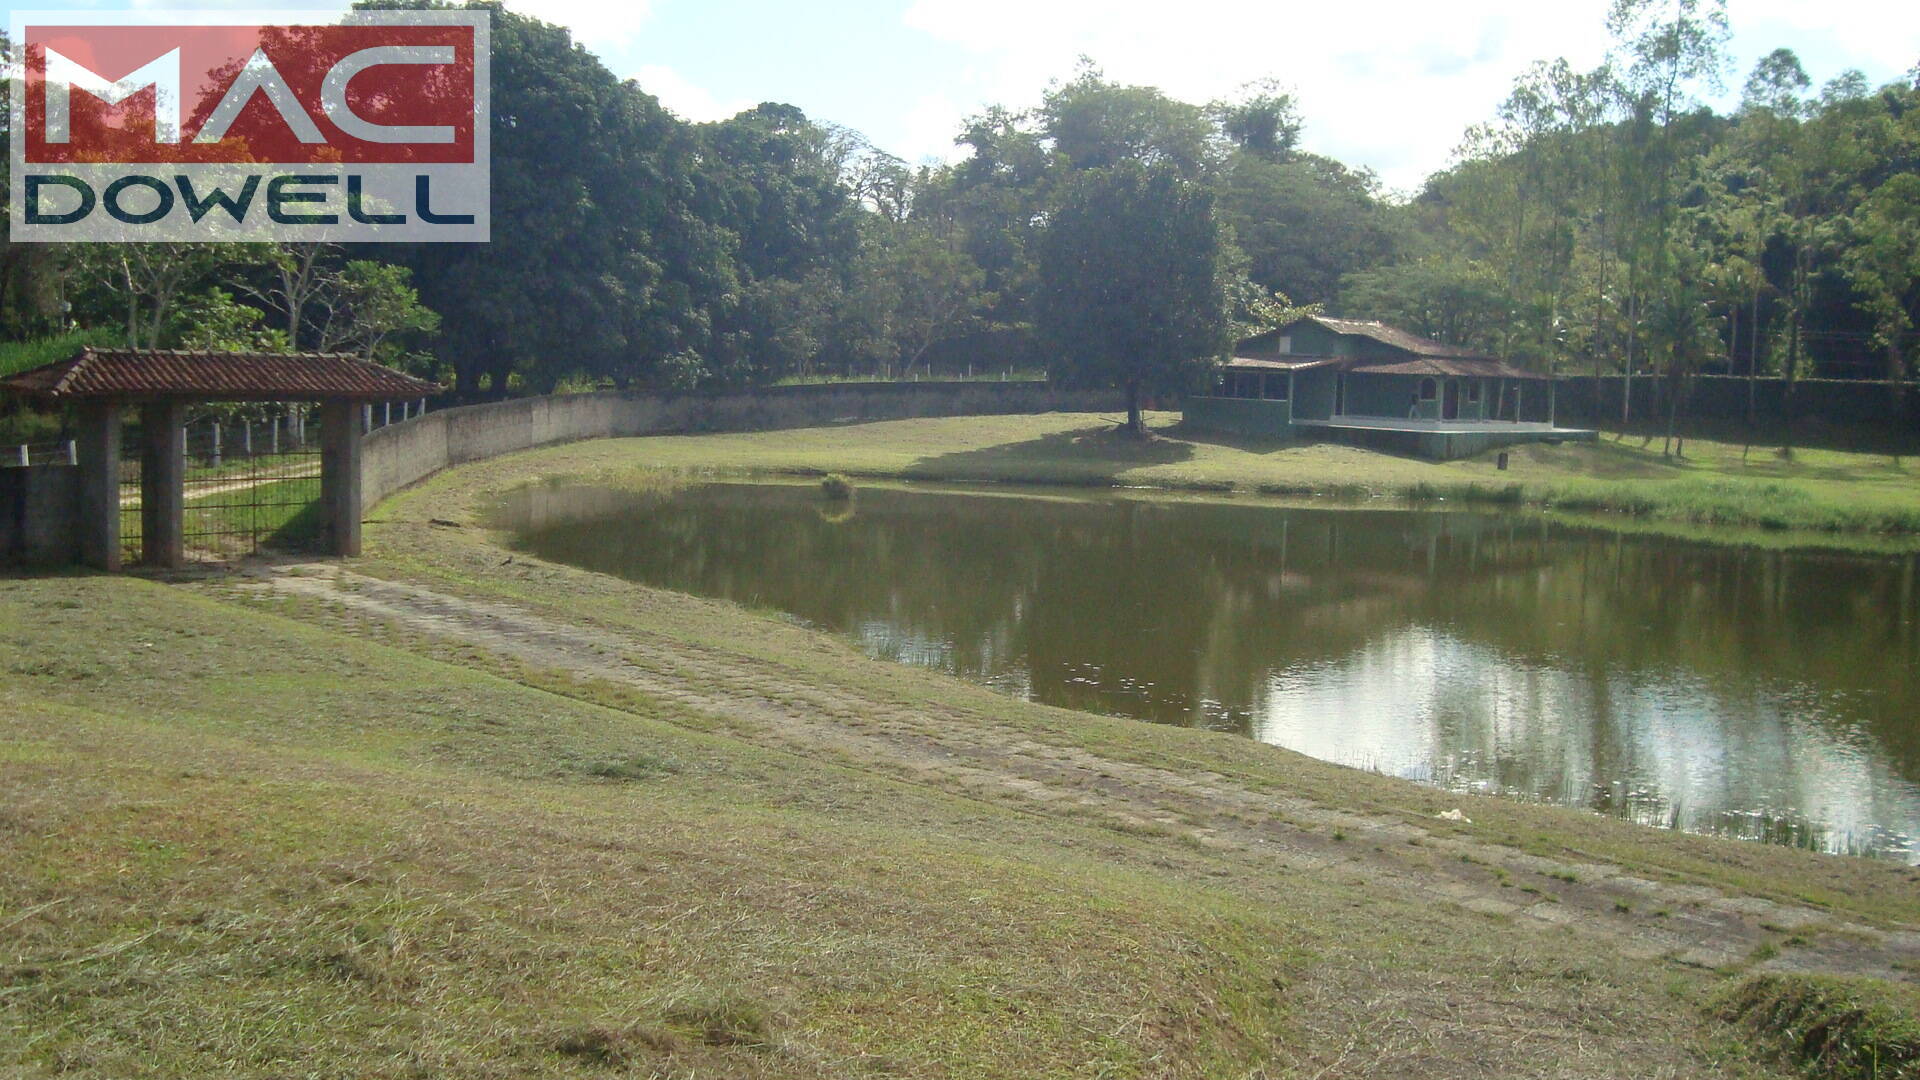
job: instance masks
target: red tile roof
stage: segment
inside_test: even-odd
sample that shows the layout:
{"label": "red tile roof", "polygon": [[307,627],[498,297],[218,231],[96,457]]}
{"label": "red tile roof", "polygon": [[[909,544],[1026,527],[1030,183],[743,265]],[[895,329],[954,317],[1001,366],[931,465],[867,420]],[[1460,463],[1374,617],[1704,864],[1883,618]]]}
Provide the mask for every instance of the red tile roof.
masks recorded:
{"label": "red tile roof", "polygon": [[1358,363],[1348,369],[1353,373],[1522,379],[1543,379],[1544,376],[1523,370],[1498,360],[1473,358],[1422,357],[1406,361],[1378,363]]}
{"label": "red tile roof", "polygon": [[1233,369],[1287,371],[1300,371],[1313,369],[1338,363],[1338,358],[1301,356],[1290,359],[1277,359],[1270,357],[1237,355],[1227,362],[1226,366]]}
{"label": "red tile roof", "polygon": [[1336,333],[1363,336],[1422,357],[1490,359],[1484,355],[1466,348],[1419,336],[1379,322],[1339,319],[1312,315],[1309,319]]}
{"label": "red tile roof", "polygon": [[440,394],[440,386],[352,356],[333,354],[281,354],[90,348],[67,360],[0,379],[0,389],[27,396],[62,401],[93,399],[143,400],[185,398],[214,401],[351,399],[361,401],[408,400]]}

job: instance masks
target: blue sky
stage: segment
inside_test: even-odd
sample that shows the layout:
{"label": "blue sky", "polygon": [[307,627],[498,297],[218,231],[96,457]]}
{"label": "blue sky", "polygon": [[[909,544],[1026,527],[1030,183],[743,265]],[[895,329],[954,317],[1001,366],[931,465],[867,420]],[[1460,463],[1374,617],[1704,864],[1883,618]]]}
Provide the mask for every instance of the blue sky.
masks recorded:
{"label": "blue sky", "polygon": [[[1272,77],[1293,88],[1304,106],[1306,148],[1376,170],[1389,187],[1409,190],[1446,163],[1468,125],[1487,120],[1517,74],[1533,61],[1563,56],[1584,67],[1598,63],[1607,48],[1604,20],[1609,0],[1458,0],[1454,2],[1246,0],[842,0],[810,3],[793,0],[507,0],[513,9],[568,26],[618,74],[635,78],[689,120],[713,120],[763,100],[780,100],[863,132],[877,145],[912,161],[953,155],[951,141],[963,118],[994,102],[1020,108],[1034,102],[1050,80],[1070,75],[1080,54],[1090,56],[1115,80],[1154,85],[1193,102],[1228,95],[1250,80]],[[1877,86],[1920,63],[1920,0],[1731,0],[1732,62],[1723,100],[1730,101],[1755,60],[1780,45],[1796,49],[1817,84],[1857,67]],[[184,7],[178,3],[82,2],[71,7]]]}

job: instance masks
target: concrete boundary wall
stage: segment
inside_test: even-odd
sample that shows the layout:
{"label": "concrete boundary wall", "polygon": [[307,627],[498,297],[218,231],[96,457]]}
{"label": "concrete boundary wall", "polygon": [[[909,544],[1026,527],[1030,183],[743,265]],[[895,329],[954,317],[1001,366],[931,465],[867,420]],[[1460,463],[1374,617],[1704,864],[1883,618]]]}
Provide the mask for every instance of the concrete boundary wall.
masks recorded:
{"label": "concrete boundary wall", "polygon": [[82,509],[82,486],[79,468],[62,464],[0,468],[0,565],[43,565],[71,562],[79,550]]}
{"label": "concrete boundary wall", "polygon": [[374,431],[363,442],[361,507],[370,508],[391,494],[450,466],[547,445],[587,439],[681,433],[777,430],[846,422],[936,416],[1026,414],[1060,411],[1114,411],[1125,407],[1117,391],[1062,391],[1040,382],[926,382],[807,385],[769,388],[733,393],[599,393],[514,399],[435,412]]}

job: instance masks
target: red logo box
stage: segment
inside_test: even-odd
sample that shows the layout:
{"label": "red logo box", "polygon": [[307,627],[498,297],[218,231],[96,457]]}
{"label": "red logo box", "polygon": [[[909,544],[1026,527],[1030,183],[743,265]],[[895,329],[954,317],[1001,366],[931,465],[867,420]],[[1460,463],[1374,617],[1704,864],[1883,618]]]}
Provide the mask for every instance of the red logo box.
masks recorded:
{"label": "red logo box", "polygon": [[348,242],[486,240],[488,189],[488,12],[482,11],[359,11],[330,23],[261,17],[208,24],[205,15],[129,12],[14,16],[23,59],[14,77],[12,231],[14,239],[67,241],[320,240]]}

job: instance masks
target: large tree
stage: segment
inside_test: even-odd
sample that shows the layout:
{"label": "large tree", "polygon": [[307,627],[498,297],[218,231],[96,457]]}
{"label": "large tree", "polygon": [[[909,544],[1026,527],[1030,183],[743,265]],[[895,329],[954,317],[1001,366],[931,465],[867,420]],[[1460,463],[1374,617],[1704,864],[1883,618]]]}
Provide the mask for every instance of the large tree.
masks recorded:
{"label": "large tree", "polygon": [[1068,183],[1042,239],[1036,309],[1039,333],[1052,376],[1063,384],[1116,386],[1126,394],[1129,432],[1144,436],[1141,408],[1143,394],[1189,391],[1230,345],[1225,250],[1211,192],[1171,168],[1127,162],[1081,174]]}

